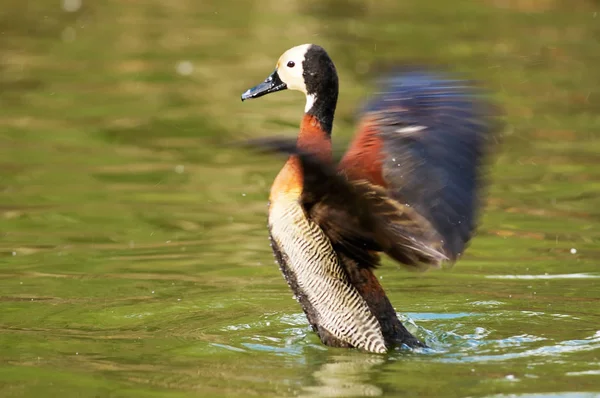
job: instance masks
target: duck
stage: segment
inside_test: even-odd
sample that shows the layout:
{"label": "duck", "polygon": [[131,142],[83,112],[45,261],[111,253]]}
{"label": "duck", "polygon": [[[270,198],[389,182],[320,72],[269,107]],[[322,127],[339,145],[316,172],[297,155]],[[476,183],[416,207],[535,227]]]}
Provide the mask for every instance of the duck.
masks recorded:
{"label": "duck", "polygon": [[261,83],[245,91],[240,98],[245,101],[285,90],[301,91],[305,96],[306,102],[297,138],[269,137],[249,139],[246,144],[259,150],[287,156],[287,160],[272,184],[269,195],[268,216],[269,237],[276,262],[312,328],[323,344],[331,347],[352,348],[374,353],[385,353],[394,349],[428,347],[403,325],[375,273],[384,254],[410,270],[422,270],[456,262],[462,255],[475,232],[485,184],[484,172],[498,129],[494,109],[477,88],[465,81],[440,72],[416,68],[394,70],[381,78],[378,91],[370,97],[359,114],[356,131],[347,151],[336,158],[332,145],[332,130],[339,92],[339,78],[333,61],[324,48],[315,44],[303,44],[287,50],[279,57],[274,71]]}

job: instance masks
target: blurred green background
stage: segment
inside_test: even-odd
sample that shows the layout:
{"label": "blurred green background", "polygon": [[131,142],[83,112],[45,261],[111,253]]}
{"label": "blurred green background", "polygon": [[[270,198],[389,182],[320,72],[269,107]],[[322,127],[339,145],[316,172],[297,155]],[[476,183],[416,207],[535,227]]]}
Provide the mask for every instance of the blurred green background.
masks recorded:
{"label": "blurred green background", "polygon": [[[3,0],[0,12],[0,397],[382,396],[462,396],[591,397],[600,394],[600,19],[600,2],[591,0],[353,1],[329,0],[201,0],[103,0]],[[333,141],[343,146],[353,134],[354,111],[371,89],[378,63],[404,62],[440,65],[479,81],[492,90],[507,116],[505,139],[494,168],[489,200],[478,237],[454,269],[417,274],[405,272],[389,260],[378,272],[390,298],[411,329],[433,347],[427,352],[380,356],[323,347],[311,330],[273,262],[266,231],[266,203],[269,185],[284,161],[220,145],[243,135],[295,134],[305,101],[299,93],[284,92],[242,105],[238,95],[266,77],[285,49],[308,41],[326,47],[340,73],[341,89]]]}

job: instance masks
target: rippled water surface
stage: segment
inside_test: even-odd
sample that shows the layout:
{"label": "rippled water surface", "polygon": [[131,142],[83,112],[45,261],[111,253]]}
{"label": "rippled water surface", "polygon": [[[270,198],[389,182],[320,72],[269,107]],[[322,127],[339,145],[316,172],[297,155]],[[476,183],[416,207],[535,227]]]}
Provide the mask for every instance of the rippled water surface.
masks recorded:
{"label": "rippled water surface", "polygon": [[[4,1],[0,13],[0,397],[385,396],[513,397],[600,397],[600,5],[593,1],[528,0],[434,1],[232,1]],[[294,133],[303,108],[301,95],[288,92],[241,105],[239,93],[265,78],[284,49],[308,41],[324,45],[336,62],[342,85],[334,135],[336,145],[343,146],[353,133],[353,113],[370,89],[369,82],[379,64],[394,61],[446,65],[490,87],[507,115],[506,134],[494,168],[487,208],[478,237],[455,268],[409,274],[387,259],[377,274],[405,324],[431,347],[420,351],[400,350],[384,356],[324,347],[313,333],[274,264],[267,238],[265,213],[268,187],[284,160],[232,149],[224,144],[239,137]]]}

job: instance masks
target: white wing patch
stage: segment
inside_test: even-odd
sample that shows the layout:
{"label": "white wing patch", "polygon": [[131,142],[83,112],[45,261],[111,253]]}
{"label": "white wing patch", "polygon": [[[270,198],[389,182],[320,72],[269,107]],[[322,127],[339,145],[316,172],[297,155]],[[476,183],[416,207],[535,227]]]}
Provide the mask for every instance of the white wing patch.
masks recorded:
{"label": "white wing patch", "polygon": [[425,126],[421,126],[417,125],[415,126],[410,126],[401,128],[396,130],[395,132],[401,134],[411,134],[416,133],[420,131],[424,130],[427,128]]}

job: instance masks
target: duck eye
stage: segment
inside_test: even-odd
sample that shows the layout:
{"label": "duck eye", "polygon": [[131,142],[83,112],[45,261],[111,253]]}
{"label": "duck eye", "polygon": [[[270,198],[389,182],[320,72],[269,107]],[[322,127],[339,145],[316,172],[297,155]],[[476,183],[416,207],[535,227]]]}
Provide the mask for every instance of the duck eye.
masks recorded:
{"label": "duck eye", "polygon": [[295,62],[294,61],[290,61],[287,63],[287,67],[292,68],[295,66]]}

